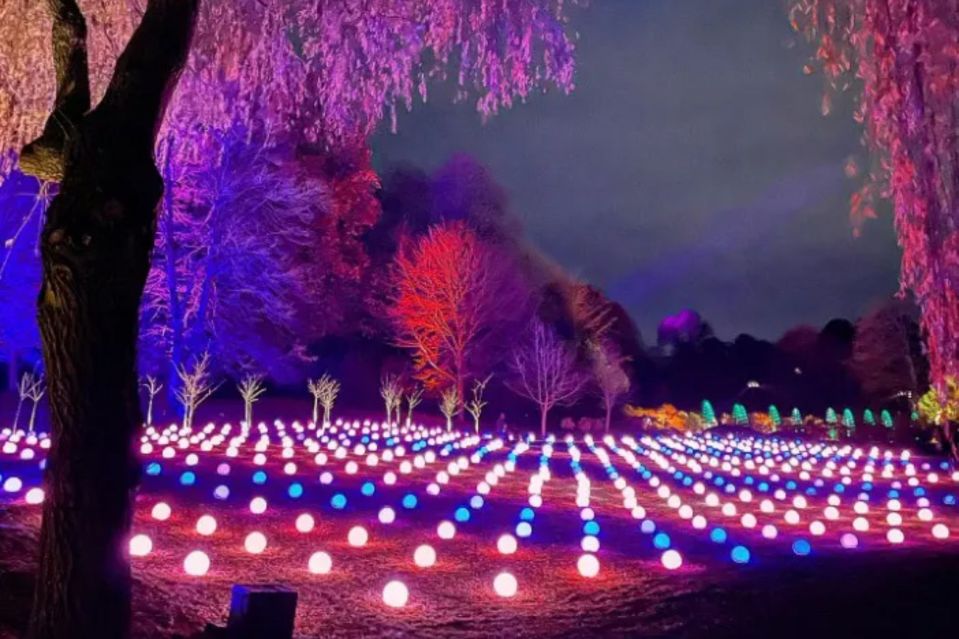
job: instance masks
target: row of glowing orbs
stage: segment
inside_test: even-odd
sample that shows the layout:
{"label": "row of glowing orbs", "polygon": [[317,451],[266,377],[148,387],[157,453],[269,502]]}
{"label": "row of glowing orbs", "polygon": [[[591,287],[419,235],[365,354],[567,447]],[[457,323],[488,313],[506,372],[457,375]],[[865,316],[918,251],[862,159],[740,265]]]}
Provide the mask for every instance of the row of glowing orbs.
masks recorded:
{"label": "row of glowing orbs", "polygon": [[[903,523],[903,517],[897,512],[901,507],[899,500],[892,499],[887,502],[887,507],[891,512],[886,515],[886,522],[892,527],[885,536],[890,543],[897,544],[904,542],[904,533],[896,528]],[[861,516],[868,512],[868,505],[865,501],[857,500],[854,505],[854,510],[859,516],[854,519],[852,528],[861,532],[869,530],[868,520]],[[834,521],[840,518],[838,507],[842,501],[834,493],[827,498],[828,505],[823,511],[825,518]],[[933,513],[928,507],[928,499],[922,498],[918,501],[921,507],[917,517],[922,521],[932,521]],[[946,539],[949,535],[949,528],[940,522],[932,527],[932,535],[938,539]],[[841,538],[840,543],[845,548],[854,548],[858,546],[858,539],[851,533],[846,533]],[[815,536],[822,536],[826,531],[825,524],[817,520],[810,523],[809,530]],[[786,522],[795,526],[801,521],[797,510],[788,510],[783,517]],[[749,512],[742,516],[741,522],[746,529],[756,526],[756,518]],[[805,509],[808,505],[807,500],[800,494],[792,499],[792,505],[797,509]],[[760,510],[765,513],[773,513],[775,509],[770,499],[762,500]],[[733,504],[727,503],[722,506],[723,515],[735,516],[736,510]],[[751,501],[751,492],[743,488],[739,493],[740,502],[747,503]],[[769,538],[776,537],[775,527],[768,525],[763,527],[763,536]],[[707,505],[718,506],[718,498],[710,492],[706,499]],[[694,486],[695,493],[702,494],[703,488],[700,482]],[[785,493],[781,489],[776,491],[777,499],[785,499]],[[866,474],[863,479],[871,482],[872,476]],[[930,472],[930,479],[936,474]]]}

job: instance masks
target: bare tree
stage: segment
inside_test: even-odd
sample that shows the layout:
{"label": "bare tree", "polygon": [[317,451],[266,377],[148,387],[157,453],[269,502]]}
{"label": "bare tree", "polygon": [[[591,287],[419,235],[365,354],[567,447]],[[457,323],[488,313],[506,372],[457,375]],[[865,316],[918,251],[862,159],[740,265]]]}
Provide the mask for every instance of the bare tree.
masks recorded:
{"label": "bare tree", "polygon": [[29,420],[28,429],[28,433],[33,433],[35,426],[35,420],[38,404],[47,390],[43,383],[43,377],[40,376],[35,378],[26,390],[26,395],[33,403]]}
{"label": "bare tree", "polygon": [[17,387],[18,397],[18,402],[13,422],[13,430],[17,429],[22,408],[23,402],[30,397],[30,388],[36,383],[36,379],[32,372],[26,372],[21,377]]}
{"label": "bare tree", "polygon": [[473,417],[475,433],[479,434],[480,426],[480,419],[482,411],[488,402],[484,401],[483,396],[486,387],[492,376],[491,374],[482,380],[474,380],[472,391],[472,399],[466,404],[465,409]]}
{"label": "bare tree", "polygon": [[400,417],[399,410],[401,405],[403,394],[403,389],[398,375],[392,374],[386,374],[381,378],[380,393],[385,403],[386,415],[386,425],[392,422],[394,412],[395,410],[397,423]]}
{"label": "bare tree", "polygon": [[163,388],[163,384],[159,382],[157,378],[151,375],[147,375],[141,385],[148,392],[148,401],[146,418],[145,422],[147,426],[152,426],[152,413],[154,401],[155,398]]}
{"label": "bare tree", "polygon": [[321,377],[316,380],[308,380],[308,387],[314,399],[313,410],[313,422],[315,426],[319,420],[318,409],[321,404],[324,409],[323,427],[327,427],[330,423],[332,409],[339,393],[341,387],[341,383],[325,372]]}
{"label": "bare tree", "polygon": [[548,412],[557,405],[566,405],[575,400],[585,385],[587,378],[578,369],[575,355],[557,335],[554,330],[548,327],[539,319],[534,319],[530,327],[526,341],[514,351],[511,366],[516,379],[510,385],[514,391],[536,403],[540,409],[541,423],[541,436],[545,438]]}
{"label": "bare tree", "polygon": [[618,402],[630,390],[630,380],[623,366],[627,359],[620,352],[616,344],[607,338],[597,342],[592,342],[589,347],[592,364],[594,381],[605,412],[605,432],[609,433],[612,412]]}
{"label": "bare tree", "polygon": [[177,370],[180,381],[180,386],[176,391],[177,398],[183,406],[184,410],[183,426],[188,429],[192,428],[193,419],[197,407],[214,393],[220,384],[212,384],[209,371],[210,361],[209,353],[204,352],[191,369],[181,366]]}
{"label": "bare tree", "polygon": [[267,390],[263,384],[263,375],[258,375],[248,374],[242,378],[237,387],[244,401],[244,420],[248,426],[253,426],[253,403]]}
{"label": "bare tree", "polygon": [[420,386],[416,386],[415,388],[407,392],[405,396],[407,404],[407,413],[406,424],[408,428],[412,423],[412,416],[415,407],[421,403],[424,391],[424,389]]}
{"label": "bare tree", "polygon": [[460,399],[458,391],[455,386],[450,386],[441,393],[439,408],[441,412],[446,418],[447,431],[452,431],[452,419],[461,411]]}

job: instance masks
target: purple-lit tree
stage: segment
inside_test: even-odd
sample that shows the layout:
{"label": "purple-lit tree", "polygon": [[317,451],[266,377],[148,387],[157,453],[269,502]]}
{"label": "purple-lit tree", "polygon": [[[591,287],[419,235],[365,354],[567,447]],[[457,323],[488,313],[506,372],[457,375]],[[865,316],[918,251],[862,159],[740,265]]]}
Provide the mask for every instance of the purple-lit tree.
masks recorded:
{"label": "purple-lit tree", "polygon": [[[20,150],[19,165],[26,173],[61,184],[49,209],[41,238],[43,272],[39,317],[51,402],[52,443],[40,543],[41,558],[30,631],[36,637],[124,637],[130,622],[130,572],[123,548],[130,524],[137,465],[132,442],[141,421],[136,374],[137,318],[150,264],[163,181],[154,163],[154,144],[173,135],[177,141],[175,166],[200,156],[210,136],[241,122],[254,136],[285,136],[330,147],[358,143],[399,105],[409,106],[416,92],[425,97],[428,79],[443,76],[452,62],[459,95],[476,94],[477,108],[487,116],[551,82],[568,91],[572,86],[572,42],[565,28],[564,0],[236,0],[231,2],[174,0],[114,0],[49,0],[41,2],[5,2],[0,8],[0,150]],[[13,166],[4,159],[0,175]]]}
{"label": "purple-lit tree", "polygon": [[534,319],[524,341],[514,350],[511,365],[514,378],[510,385],[515,392],[535,403],[540,411],[541,436],[546,437],[548,412],[556,406],[568,405],[577,398],[588,381],[588,377],[579,369],[575,351],[560,338],[552,328],[547,326],[540,319]]}
{"label": "purple-lit tree", "polygon": [[152,371],[167,366],[168,390],[174,394],[178,386],[177,370],[193,355],[209,352],[211,371],[238,377],[255,368],[265,368],[275,380],[290,382],[308,359],[305,342],[311,314],[321,312],[312,302],[314,283],[310,281],[310,260],[323,255],[322,247],[316,247],[316,216],[326,208],[326,191],[317,177],[304,175],[282,147],[270,149],[249,140],[247,131],[236,128],[208,139],[208,152],[202,158],[176,166],[172,161],[176,153],[173,137],[161,148],[165,182],[176,185],[166,190],[158,221],[158,237],[141,309],[141,358]]}

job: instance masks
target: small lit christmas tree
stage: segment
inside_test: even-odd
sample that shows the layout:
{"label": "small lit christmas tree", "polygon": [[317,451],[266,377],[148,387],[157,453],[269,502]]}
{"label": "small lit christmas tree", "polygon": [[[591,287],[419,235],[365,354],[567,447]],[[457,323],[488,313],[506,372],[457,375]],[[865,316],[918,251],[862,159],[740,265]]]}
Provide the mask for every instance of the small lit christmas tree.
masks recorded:
{"label": "small lit christmas tree", "polygon": [[748,414],[744,405],[739,403],[733,405],[732,415],[734,422],[738,425],[748,425]]}
{"label": "small lit christmas tree", "polygon": [[843,413],[842,420],[842,424],[847,431],[847,435],[851,435],[855,430],[856,425],[853,413],[850,408],[846,408]]}
{"label": "small lit christmas tree", "polygon": [[838,423],[838,419],[837,415],[835,411],[832,407],[828,407],[826,411],[825,416],[825,421],[827,424],[834,425]]}
{"label": "small lit christmas tree", "polygon": [[803,418],[800,410],[797,407],[792,410],[791,417],[792,424],[795,426],[801,426],[803,423]]}
{"label": "small lit christmas tree", "polygon": [[874,427],[876,424],[875,417],[871,409],[865,409],[863,416],[863,421],[867,426]]}
{"label": "small lit christmas tree", "polygon": [[894,424],[893,419],[890,412],[885,409],[881,411],[880,418],[881,422],[884,427],[888,429],[892,429]]}
{"label": "small lit christmas tree", "polygon": [[713,406],[709,400],[703,399],[701,407],[701,413],[703,421],[707,428],[716,426],[718,423]]}
{"label": "small lit christmas tree", "polygon": [[781,416],[778,409],[775,405],[770,405],[768,411],[769,418],[772,423],[774,427],[773,430],[774,432],[779,429],[782,423]]}

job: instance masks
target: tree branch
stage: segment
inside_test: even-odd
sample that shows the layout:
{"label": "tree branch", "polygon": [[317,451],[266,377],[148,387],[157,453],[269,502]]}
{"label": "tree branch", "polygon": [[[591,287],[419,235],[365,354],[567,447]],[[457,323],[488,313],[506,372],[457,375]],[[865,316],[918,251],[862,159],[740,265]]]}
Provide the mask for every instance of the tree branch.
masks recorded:
{"label": "tree branch", "polygon": [[141,21],[117,62],[114,73],[103,99],[95,110],[96,115],[103,118],[112,131],[126,140],[134,151],[147,153],[152,157],[155,138],[171,93],[187,60],[198,11],[199,0],[148,0],[147,8]]}
{"label": "tree branch", "polygon": [[75,0],[47,0],[48,10],[52,19],[52,46],[57,84],[54,106],[40,137],[25,146],[20,155],[20,167],[23,172],[43,180],[60,181],[63,175],[65,142],[75,133],[82,117],[90,109],[90,96],[86,38],[87,32],[85,19]]}

